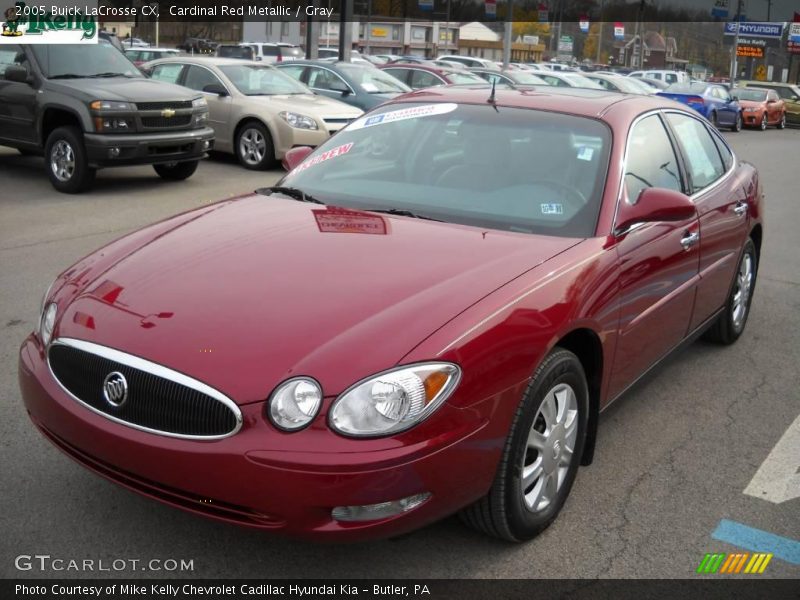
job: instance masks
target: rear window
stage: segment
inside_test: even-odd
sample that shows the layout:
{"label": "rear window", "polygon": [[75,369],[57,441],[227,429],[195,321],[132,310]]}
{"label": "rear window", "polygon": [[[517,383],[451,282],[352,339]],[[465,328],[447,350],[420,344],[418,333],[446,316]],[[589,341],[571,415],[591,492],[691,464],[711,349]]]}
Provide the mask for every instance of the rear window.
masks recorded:
{"label": "rear window", "polygon": [[252,60],[254,56],[254,51],[251,47],[239,46],[221,46],[217,48],[217,56],[225,58],[231,58]]}
{"label": "rear window", "polygon": [[569,237],[593,236],[607,171],[611,138],[609,130],[600,120],[528,109],[476,105],[404,103],[382,106],[337,133],[284,179],[284,185],[297,187],[328,204],[358,209],[400,209],[447,222],[511,231]]}
{"label": "rear window", "polygon": [[472,73],[457,71],[451,71],[446,74],[451,83],[457,85],[465,85],[479,83],[485,83],[484,79]]}

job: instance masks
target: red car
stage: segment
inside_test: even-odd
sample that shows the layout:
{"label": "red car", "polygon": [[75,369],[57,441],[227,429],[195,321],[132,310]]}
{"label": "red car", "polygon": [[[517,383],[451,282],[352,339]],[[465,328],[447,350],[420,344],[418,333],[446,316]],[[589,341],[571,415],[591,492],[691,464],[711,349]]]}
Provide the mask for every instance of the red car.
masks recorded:
{"label": "red car", "polygon": [[138,493],[207,517],[265,530],[319,539],[350,540],[399,535],[459,511],[468,525],[514,542],[529,539],[547,527],[563,506],[579,467],[592,461],[600,412],[675,348],[703,333],[722,343],[733,343],[745,329],[763,237],[761,184],[754,166],[738,160],[719,133],[695,111],[666,99],[570,88],[523,91],[451,87],[407,94],[356,120],[316,150],[295,147],[285,157],[291,172],[276,186],[179,215],[115,241],[61,273],[43,298],[40,326],[20,347],[19,380],[29,416],[47,439],[83,466]]}
{"label": "red car", "polygon": [[479,76],[463,69],[424,65],[420,64],[391,63],[386,65],[381,65],[377,68],[382,69],[410,87],[414,90],[443,85],[463,85],[486,84],[486,80]]}
{"label": "red car", "polygon": [[784,129],[786,125],[786,114],[785,103],[774,90],[761,89],[749,87],[745,88],[734,88],[730,94],[737,99],[742,109],[744,126],[757,127],[763,131],[767,129],[768,125],[774,125],[779,129]]}

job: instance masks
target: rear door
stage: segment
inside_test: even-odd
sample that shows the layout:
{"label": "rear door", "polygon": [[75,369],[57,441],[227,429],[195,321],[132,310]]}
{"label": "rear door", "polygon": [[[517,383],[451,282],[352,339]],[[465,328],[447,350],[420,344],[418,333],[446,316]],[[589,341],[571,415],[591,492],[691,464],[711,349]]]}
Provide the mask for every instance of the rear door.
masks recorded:
{"label": "rear door", "polygon": [[[688,332],[693,310],[699,266],[699,225],[697,217],[683,221],[651,223],[632,227],[629,231],[617,234],[617,247],[620,263],[620,289],[621,305],[618,343],[613,367],[610,393],[612,397],[623,391],[651,366],[681,342]],[[624,190],[618,206],[617,222],[624,221],[626,208],[639,202],[639,194],[646,188],[664,188],[681,192],[686,192],[686,182],[679,163],[677,150],[659,113],[651,113],[634,124],[629,135],[624,168]]]}
{"label": "rear door", "polygon": [[667,114],[667,120],[678,142],[685,166],[692,196],[697,208],[700,221],[700,278],[691,329],[698,327],[725,304],[738,262],[739,254],[748,231],[748,208],[746,200],[747,192],[737,181],[735,174],[735,158],[721,136],[700,119],[683,113],[671,112]]}

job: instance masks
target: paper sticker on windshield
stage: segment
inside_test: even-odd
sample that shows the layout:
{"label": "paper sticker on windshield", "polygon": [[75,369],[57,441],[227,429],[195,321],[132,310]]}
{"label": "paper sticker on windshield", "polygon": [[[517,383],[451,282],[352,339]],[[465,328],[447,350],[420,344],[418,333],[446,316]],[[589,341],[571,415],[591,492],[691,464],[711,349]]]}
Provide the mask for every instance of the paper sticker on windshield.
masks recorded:
{"label": "paper sticker on windshield", "polygon": [[374,83],[370,82],[363,82],[362,81],[361,86],[363,90],[369,93],[376,93],[378,92],[378,88]]}
{"label": "paper sticker on windshield", "polygon": [[594,152],[593,148],[587,146],[583,146],[578,149],[577,159],[585,161],[591,161],[593,156],[593,152]]}
{"label": "paper sticker on windshield", "polygon": [[365,117],[359,119],[349,126],[348,131],[399,121],[449,113],[456,110],[458,104],[452,103],[438,103],[420,106],[416,106]]}
{"label": "paper sticker on windshield", "polygon": [[295,168],[294,172],[300,172],[320,163],[342,155],[347,154],[355,144],[352,142],[346,144],[338,146],[332,149],[318,155],[309,160],[305,161]]}
{"label": "paper sticker on windshield", "polygon": [[563,205],[559,203],[542,203],[540,206],[541,213],[545,215],[563,215]]}

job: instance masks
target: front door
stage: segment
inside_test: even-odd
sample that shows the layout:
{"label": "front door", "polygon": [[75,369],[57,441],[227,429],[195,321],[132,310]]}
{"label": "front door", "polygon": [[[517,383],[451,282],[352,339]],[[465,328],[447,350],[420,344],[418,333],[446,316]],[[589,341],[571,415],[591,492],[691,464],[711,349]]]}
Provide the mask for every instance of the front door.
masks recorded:
{"label": "front door", "polygon": [[5,80],[4,75],[7,66],[21,66],[27,69],[28,73],[32,73],[32,68],[20,46],[13,44],[0,46],[0,137],[13,140],[33,143],[36,139],[36,126],[35,118],[38,99],[37,91],[32,84]]}

